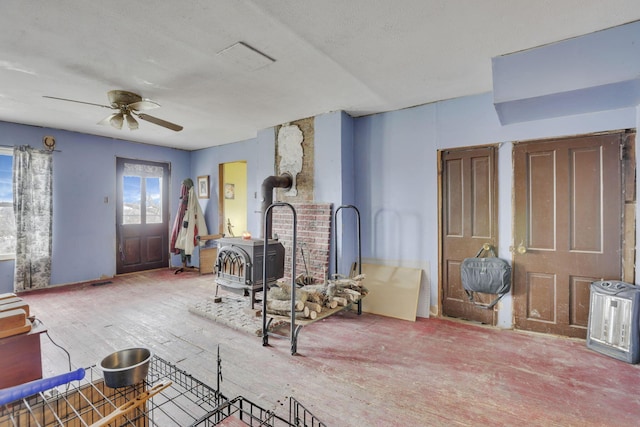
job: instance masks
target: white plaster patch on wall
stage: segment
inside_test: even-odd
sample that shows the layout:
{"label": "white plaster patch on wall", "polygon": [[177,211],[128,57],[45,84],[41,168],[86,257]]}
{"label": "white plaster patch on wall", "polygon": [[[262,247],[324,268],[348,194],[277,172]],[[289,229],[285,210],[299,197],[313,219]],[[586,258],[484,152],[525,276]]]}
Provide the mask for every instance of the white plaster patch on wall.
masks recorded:
{"label": "white plaster patch on wall", "polygon": [[302,143],[304,139],[302,132],[298,125],[289,125],[287,124],[280,127],[278,134],[278,149],[280,156],[280,173],[289,173],[292,177],[292,185],[290,190],[285,193],[286,196],[297,196],[296,179],[297,174],[302,170],[303,158],[303,152]]}

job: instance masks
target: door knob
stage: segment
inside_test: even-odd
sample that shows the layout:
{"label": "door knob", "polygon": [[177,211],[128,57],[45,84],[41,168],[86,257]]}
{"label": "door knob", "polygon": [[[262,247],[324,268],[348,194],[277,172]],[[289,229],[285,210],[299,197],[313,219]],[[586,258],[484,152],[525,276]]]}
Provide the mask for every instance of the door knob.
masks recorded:
{"label": "door knob", "polygon": [[517,252],[520,254],[525,254],[527,251],[527,249],[525,245],[524,245],[522,241],[518,246],[517,248]]}

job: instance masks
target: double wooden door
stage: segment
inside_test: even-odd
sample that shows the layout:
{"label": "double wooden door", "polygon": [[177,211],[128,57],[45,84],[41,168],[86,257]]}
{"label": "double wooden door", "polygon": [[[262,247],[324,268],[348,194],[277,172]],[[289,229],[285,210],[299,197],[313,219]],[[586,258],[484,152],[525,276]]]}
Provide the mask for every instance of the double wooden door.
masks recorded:
{"label": "double wooden door", "polygon": [[[591,282],[600,279],[633,280],[633,253],[635,225],[632,215],[635,207],[635,160],[628,160],[633,150],[634,134],[615,133],[519,143],[514,145],[513,154],[514,179],[513,194],[512,300],[515,327],[519,329],[585,338],[588,321]],[[497,209],[496,156],[494,146],[446,151],[441,153],[441,169],[442,315],[496,324],[496,311],[479,308],[469,302],[460,282],[460,265],[463,259],[474,255],[484,243],[497,244]],[[493,299],[491,295],[479,296],[484,303]],[[623,276],[623,264],[628,272]],[[628,242],[622,241],[626,232]]]}

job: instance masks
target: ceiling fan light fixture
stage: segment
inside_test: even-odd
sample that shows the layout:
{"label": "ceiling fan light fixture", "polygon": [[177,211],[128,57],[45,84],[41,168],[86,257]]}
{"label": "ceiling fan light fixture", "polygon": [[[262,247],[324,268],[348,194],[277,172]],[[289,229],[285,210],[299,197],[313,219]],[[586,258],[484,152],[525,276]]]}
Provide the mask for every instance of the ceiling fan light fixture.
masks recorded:
{"label": "ceiling fan light fixture", "polygon": [[139,128],[139,124],[131,114],[127,114],[126,116],[125,114],[125,118],[128,126],[131,131],[136,130]]}
{"label": "ceiling fan light fixture", "polygon": [[117,113],[119,114],[115,114],[110,120],[110,124],[115,128],[118,129],[122,129],[123,124],[124,120],[123,115],[122,113]]}
{"label": "ceiling fan light fixture", "polygon": [[46,98],[89,105],[101,107],[117,111],[98,122],[99,125],[110,125],[115,128],[121,130],[125,120],[130,130],[135,130],[139,128],[139,123],[137,118],[177,132],[182,130],[183,126],[141,113],[140,111],[157,108],[161,105],[157,103],[143,98],[139,95],[131,92],[120,90],[113,90],[108,92],[108,95],[111,105],[106,105],[74,100],[72,99],[47,96],[43,96]]}

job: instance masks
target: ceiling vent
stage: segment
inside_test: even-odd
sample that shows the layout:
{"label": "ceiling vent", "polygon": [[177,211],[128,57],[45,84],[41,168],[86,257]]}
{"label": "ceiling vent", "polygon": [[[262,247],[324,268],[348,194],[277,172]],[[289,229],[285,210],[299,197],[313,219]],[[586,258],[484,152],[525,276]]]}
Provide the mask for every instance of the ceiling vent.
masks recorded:
{"label": "ceiling vent", "polygon": [[276,61],[272,58],[243,42],[238,42],[216,53],[218,56],[241,67],[246,71],[254,71],[264,67]]}

